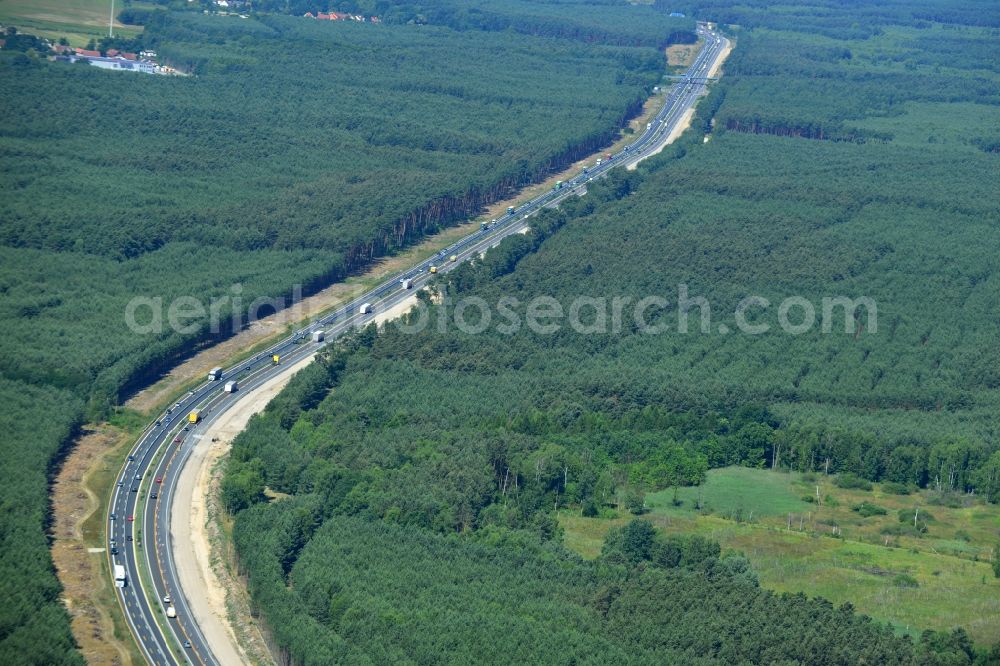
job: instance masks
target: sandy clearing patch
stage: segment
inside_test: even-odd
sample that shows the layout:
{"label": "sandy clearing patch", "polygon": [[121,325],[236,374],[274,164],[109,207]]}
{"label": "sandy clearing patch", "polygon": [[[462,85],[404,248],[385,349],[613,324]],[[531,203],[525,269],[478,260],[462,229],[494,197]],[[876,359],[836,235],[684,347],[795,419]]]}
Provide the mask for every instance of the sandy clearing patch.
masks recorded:
{"label": "sandy clearing patch", "polygon": [[704,44],[704,40],[700,39],[694,44],[677,44],[667,47],[665,51],[667,62],[669,66],[675,66],[686,67],[692,64],[697,54]]}
{"label": "sandy clearing patch", "polygon": [[[253,663],[267,659],[268,652],[259,627],[249,616],[249,605],[244,583],[234,575],[235,567],[230,553],[223,552],[218,495],[222,471],[220,463],[230,450],[233,439],[244,429],[252,416],[261,411],[283,389],[294,374],[312,362],[311,356],[287,367],[281,374],[240,399],[209,427],[199,440],[180,474],[171,511],[171,528],[175,561],[180,581],[196,620],[219,661],[224,664]],[[405,314],[418,301],[414,295],[393,307],[375,315],[374,321],[380,325]]]}
{"label": "sandy clearing patch", "polygon": [[101,507],[97,495],[88,487],[91,477],[113,467],[109,454],[124,441],[122,433],[108,426],[89,426],[74,445],[53,482],[51,492],[53,506],[52,555],[58,577],[63,588],[63,601],[70,614],[72,632],[88,664],[132,665],[132,651],[118,639],[108,605],[115,603],[114,593],[103,570],[104,547],[92,546],[103,537],[103,533],[87,534],[83,524]]}

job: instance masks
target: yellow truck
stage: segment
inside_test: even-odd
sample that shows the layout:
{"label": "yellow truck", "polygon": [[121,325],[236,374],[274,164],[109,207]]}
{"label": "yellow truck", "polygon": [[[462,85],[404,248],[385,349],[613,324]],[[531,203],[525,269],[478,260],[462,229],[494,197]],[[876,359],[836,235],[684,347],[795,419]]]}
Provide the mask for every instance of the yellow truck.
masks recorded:
{"label": "yellow truck", "polygon": [[189,413],[188,420],[190,424],[196,424],[200,422],[201,418],[201,413],[199,409],[194,409]]}
{"label": "yellow truck", "polygon": [[280,355],[276,354],[272,354],[272,360],[273,364],[278,364],[280,361]]}
{"label": "yellow truck", "polygon": [[436,266],[431,266],[429,270],[430,273],[432,274],[436,274],[438,269],[437,268]]}

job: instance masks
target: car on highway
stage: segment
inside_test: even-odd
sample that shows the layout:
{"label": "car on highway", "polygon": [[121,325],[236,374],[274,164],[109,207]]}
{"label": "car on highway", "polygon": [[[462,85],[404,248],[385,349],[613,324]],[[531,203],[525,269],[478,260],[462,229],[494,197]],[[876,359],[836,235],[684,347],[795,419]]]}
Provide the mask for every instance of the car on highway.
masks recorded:
{"label": "car on highway", "polygon": [[134,517],[133,515],[129,515],[127,518],[127,521],[130,522],[134,522]]}
{"label": "car on highway", "polygon": [[150,498],[154,500],[158,498],[158,493],[154,491],[150,494]]}
{"label": "car on highway", "polygon": [[192,648],[191,647],[191,645],[190,641],[186,640],[184,641],[183,642],[183,646],[188,649]]}
{"label": "car on highway", "polygon": [[171,602],[171,598],[170,594],[166,594],[163,598],[164,603],[170,604],[169,603]]}
{"label": "car on highway", "polygon": [[118,549],[115,545],[110,547],[110,552],[112,556],[118,555]]}
{"label": "car on highway", "polygon": [[124,481],[123,480],[119,480],[117,483],[118,488],[119,487],[123,487],[124,483]]}
{"label": "car on highway", "polygon": [[128,461],[130,461],[130,462],[135,460],[134,455],[130,454],[128,457]]}
{"label": "car on highway", "polygon": [[129,533],[126,537],[126,541],[131,542],[133,541],[133,536],[130,534]]}
{"label": "car on highway", "polygon": [[155,483],[160,484],[162,483],[162,476],[157,476],[155,479]]}
{"label": "car on highway", "polygon": [[139,488],[140,487],[136,484],[131,487],[131,492],[138,492]]}
{"label": "car on highway", "polygon": [[110,520],[112,521],[116,520],[116,515],[113,511],[109,516]]}
{"label": "car on highway", "polygon": [[177,436],[179,437],[175,437],[173,441],[174,444],[180,444],[182,440],[181,441],[181,437]]}

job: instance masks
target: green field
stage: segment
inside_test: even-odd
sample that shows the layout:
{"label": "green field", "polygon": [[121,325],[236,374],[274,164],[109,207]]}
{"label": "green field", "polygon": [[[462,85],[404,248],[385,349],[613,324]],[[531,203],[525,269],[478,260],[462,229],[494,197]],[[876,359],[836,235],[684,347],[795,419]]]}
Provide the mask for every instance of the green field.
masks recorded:
{"label": "green field", "polygon": [[700,488],[686,487],[677,488],[676,499],[684,504],[673,506],[674,492],[670,489],[647,495],[646,503],[654,512],[672,515],[692,515],[696,512],[699,495],[705,511],[728,515],[739,514],[748,518],[781,515],[791,512],[806,512],[810,507],[792,487],[791,475],[775,474],[761,474],[760,470],[742,467],[730,467],[708,471],[706,483]]}
{"label": "green field", "polygon": [[[85,46],[90,39],[96,39],[108,36],[108,25],[111,9],[111,0],[0,0],[0,23],[17,27],[20,31],[55,40],[65,36],[73,46]],[[141,26],[129,26],[121,24],[116,19],[113,32],[118,36],[130,37],[142,32]],[[122,2],[117,2],[115,9],[116,14],[125,6]]]}
{"label": "green field", "polygon": [[[718,541],[725,548],[744,552],[759,575],[762,586],[780,592],[798,592],[824,597],[836,604],[849,602],[861,611],[892,624],[898,631],[916,636],[924,629],[965,628],[975,641],[988,646],[1000,632],[1000,582],[994,577],[989,563],[1000,527],[1000,508],[976,502],[957,508],[935,505],[933,492],[925,491],[908,496],[884,494],[877,485],[871,492],[836,488],[829,477],[807,482],[801,474],[735,467],[711,470],[700,494],[706,511],[699,513],[695,507],[700,491],[695,488],[680,488],[677,495],[682,504],[674,507],[672,490],[646,495],[652,521],[666,533],[698,534]],[[567,547],[588,558],[599,555],[607,529],[628,522],[627,512],[613,519],[582,518],[578,512],[560,513]],[[888,547],[880,530],[899,521],[896,512],[920,505],[935,518],[922,538],[890,537]],[[886,509],[887,515],[864,518],[850,509],[864,500]],[[807,502],[801,498],[814,492],[817,482],[826,505]],[[915,578],[918,587],[908,587],[903,576]],[[831,537],[834,524],[844,538]]]}

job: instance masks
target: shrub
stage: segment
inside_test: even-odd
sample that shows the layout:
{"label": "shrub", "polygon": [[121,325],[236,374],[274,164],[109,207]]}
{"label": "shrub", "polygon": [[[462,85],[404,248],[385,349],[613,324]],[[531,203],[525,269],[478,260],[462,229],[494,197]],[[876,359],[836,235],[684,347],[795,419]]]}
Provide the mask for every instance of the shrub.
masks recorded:
{"label": "shrub", "polygon": [[867,518],[868,517],[886,515],[887,511],[886,509],[870,502],[865,501],[852,507],[852,510]]}
{"label": "shrub", "polygon": [[896,524],[883,527],[880,531],[880,534],[892,536],[909,536],[919,538],[927,531],[926,523],[919,522],[915,528],[912,523],[908,524]]}
{"label": "shrub", "polygon": [[847,472],[837,475],[834,481],[835,486],[845,489],[857,489],[867,491],[872,490],[872,483],[852,473]]}
{"label": "shrub", "polygon": [[906,484],[895,482],[886,482],[882,484],[883,492],[896,495],[909,495],[913,492],[913,488]]}
{"label": "shrub", "polygon": [[645,504],[645,498],[644,493],[637,491],[629,491],[625,494],[623,503],[627,510],[634,515],[641,515],[649,511]]}
{"label": "shrub", "polygon": [[907,588],[915,588],[919,587],[918,581],[911,575],[903,573],[896,575],[893,579],[893,583],[896,587]]}
{"label": "shrub", "polygon": [[899,522],[913,524],[915,515],[918,521],[919,522],[935,522],[934,516],[929,512],[922,508],[915,508],[903,509],[899,510],[898,515]]}
{"label": "shrub", "polygon": [[928,500],[928,503],[939,506],[944,506],[950,508],[963,508],[963,501],[961,497],[952,493],[939,492],[931,495]]}

